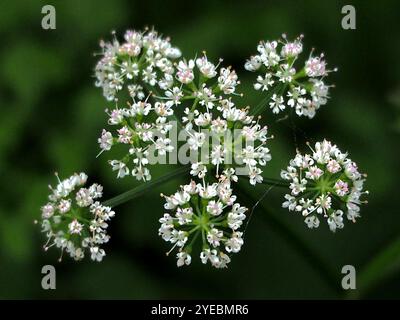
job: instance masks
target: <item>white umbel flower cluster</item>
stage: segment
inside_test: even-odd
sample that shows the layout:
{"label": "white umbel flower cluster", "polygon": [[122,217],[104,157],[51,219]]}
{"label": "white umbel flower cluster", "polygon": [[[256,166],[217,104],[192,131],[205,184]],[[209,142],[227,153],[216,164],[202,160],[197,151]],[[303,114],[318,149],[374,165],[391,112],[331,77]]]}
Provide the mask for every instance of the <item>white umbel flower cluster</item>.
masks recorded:
{"label": "white umbel flower cluster", "polygon": [[228,99],[231,95],[238,95],[236,92],[236,87],[240,82],[236,73],[231,67],[218,67],[221,60],[217,65],[210,62],[204,52],[201,58],[187,60],[183,59],[174,65],[175,69],[173,75],[164,81],[159,83],[159,86],[162,91],[157,98],[166,101],[167,105],[181,106],[179,107],[186,111],[183,120],[190,118],[191,120],[199,115],[194,114],[198,107],[204,107],[207,113],[211,113],[214,107],[220,104],[222,100]]}
{"label": "white umbel flower cluster", "polygon": [[41,218],[41,226],[48,239],[44,247],[46,251],[51,247],[55,246],[61,249],[61,255],[59,260],[61,261],[64,251],[68,254],[75,260],[80,260],[84,258],[87,251],[92,261],[101,261],[105,255],[105,251],[101,247],[104,243],[108,242],[110,237],[105,233],[108,226],[108,222],[115,214],[110,207],[104,206],[98,201],[102,196],[103,187],[96,183],[87,188],[84,187],[87,180],[87,175],[83,173],[73,175],[67,179],[58,182],[57,187],[51,188],[51,193],[48,198],[49,202],[41,208],[42,213]]}
{"label": "white umbel flower cluster", "polygon": [[307,154],[303,155],[298,153],[295,158],[291,160],[289,165],[286,170],[282,170],[281,177],[285,180],[290,181],[290,194],[285,195],[286,200],[282,206],[292,211],[301,213],[305,218],[305,222],[309,228],[316,228],[319,226],[321,217],[326,218],[330,229],[333,232],[344,227],[344,217],[353,222],[360,216],[360,204],[367,202],[360,199],[364,194],[368,194],[368,191],[363,191],[363,187],[366,175],[360,173],[355,162],[348,158],[347,154],[340,151],[337,146],[326,140],[316,143],[311,155]]}
{"label": "white umbel flower cluster", "polygon": [[209,61],[205,53],[201,58],[187,60],[185,59],[180,60],[176,65],[175,75],[159,85],[164,92],[162,99],[166,99],[168,104],[179,105],[184,102],[185,107],[189,105],[194,106],[198,103],[206,108],[208,113],[213,108],[217,101],[221,100],[230,96],[236,94],[236,87],[240,82],[236,73],[231,67],[219,67],[219,64],[216,65]]}
{"label": "white umbel flower cluster", "polygon": [[245,64],[246,70],[258,73],[257,80],[253,87],[257,90],[266,91],[274,90],[269,105],[273,113],[277,114],[287,109],[293,109],[298,116],[305,116],[311,119],[315,116],[317,110],[322,106],[326,104],[329,97],[329,86],[325,84],[324,79],[330,72],[338,69],[328,70],[326,62],[322,53],[320,56],[313,56],[312,52],[302,67],[298,68],[295,64],[303,50],[302,40],[303,36],[300,36],[293,41],[288,41],[285,34],[282,38],[276,41],[261,41],[257,47],[258,54],[251,57]]}
{"label": "white umbel flower cluster", "polygon": [[[182,59],[174,63],[170,60],[179,57],[181,51],[172,47],[168,39],[159,38],[155,30],[142,32],[126,31],[125,42],[121,44],[115,39],[113,43],[102,43],[104,53],[96,68],[97,84],[103,87],[106,97],[110,100],[115,99],[118,106],[115,89],[122,90],[127,82],[130,97],[125,108],[115,107],[112,111],[107,110],[110,125],[119,126],[115,133],[104,129],[98,141],[102,152],[110,150],[115,144],[126,145],[127,151],[122,158],[110,160],[110,164],[119,178],[131,175],[140,180],[148,181],[152,178],[149,168],[149,155],[157,155],[149,148],[153,148],[161,156],[173,150],[172,142],[167,136],[173,125],[172,121],[179,118],[187,137],[186,142],[192,153],[197,154],[197,159],[191,159],[194,168],[205,168],[192,175],[204,176],[207,171],[207,167],[218,175],[225,168],[232,167],[236,169],[240,166],[249,177],[249,181],[253,185],[262,181],[262,169],[271,158],[269,150],[266,146],[267,138],[267,127],[259,124],[259,119],[255,120],[249,113],[249,108],[237,108],[232,100],[232,95],[237,95],[236,86],[240,83],[236,72],[230,67],[220,67],[221,59],[217,65],[209,61],[205,53],[200,57],[188,60]],[[151,67],[154,76],[151,82],[145,71]],[[121,84],[115,87],[114,79],[121,79]],[[177,107],[183,111],[179,115],[173,110]],[[240,136],[235,135],[240,130]],[[149,97],[153,102],[148,102]]]}
{"label": "white umbel flower cluster", "polygon": [[169,39],[161,37],[155,30],[146,30],[142,32],[127,30],[124,36],[124,42],[120,43],[115,36],[112,42],[107,42],[101,41],[100,45],[102,49],[102,57],[97,64],[95,70],[96,86],[103,88],[103,95],[110,101],[116,99],[118,93],[125,87],[127,88],[131,97],[141,100],[145,97],[143,90],[143,84],[153,87],[157,84],[167,79],[171,78],[174,71],[173,61],[181,56],[180,50],[172,46]]}
{"label": "white umbel flower cluster", "polygon": [[113,133],[104,129],[102,132],[98,142],[102,152],[110,150],[115,145],[121,145],[125,147],[126,152],[123,158],[119,160],[111,160],[110,163],[112,170],[117,172],[117,178],[122,178],[130,174],[138,180],[147,181],[151,179],[151,173],[147,166],[149,163],[148,157],[149,153],[162,156],[174,149],[169,138],[166,137],[172,126],[170,122],[170,118],[173,114],[172,108],[163,102],[150,103],[146,100],[142,101],[135,101],[126,108],[119,109],[118,107],[110,111],[106,110],[109,114],[108,124],[119,127]]}
{"label": "white umbel flower cluster", "polygon": [[[210,167],[215,168],[217,177],[224,168],[242,166],[246,167],[250,182],[252,185],[262,181],[261,169],[271,158],[270,152],[266,145],[267,139],[267,126],[261,126],[249,113],[249,108],[237,108],[231,99],[236,93],[236,87],[239,83],[236,72],[229,67],[219,67],[220,60],[218,64],[212,63],[207,57],[205,53],[200,57],[189,61],[181,60],[177,65],[177,71],[173,80],[165,92],[164,97],[159,97],[165,100],[167,105],[175,105],[184,110],[181,122],[187,135],[187,142],[191,150],[199,155],[198,161],[194,161],[192,168],[192,175],[202,178]],[[208,154],[202,159],[204,148]],[[235,130],[240,132],[239,136],[235,136]]]}
{"label": "white umbel flower cluster", "polygon": [[166,241],[173,245],[169,253],[178,247],[177,260],[177,266],[190,265],[192,258],[192,252],[197,240],[201,242],[200,260],[204,264],[208,263],[217,268],[225,268],[230,261],[230,254],[239,252],[243,244],[243,234],[240,230],[246,217],[245,213],[247,209],[236,202],[236,197],[233,192],[229,175],[221,175],[219,181],[211,184],[206,184],[203,179],[203,184],[197,184],[193,181],[187,185],[182,186],[181,190],[170,196],[163,196],[166,201],[164,208],[172,213],[167,213],[159,220],[161,224],[159,235]]}
{"label": "white umbel flower cluster", "polygon": [[189,137],[188,142],[191,149],[197,152],[201,156],[203,155],[202,151],[206,148],[207,152],[206,159],[200,159],[192,164],[192,169],[191,174],[200,178],[204,177],[209,170],[215,169],[217,177],[224,168],[232,168],[230,169],[244,168],[249,178],[249,182],[253,185],[262,182],[262,167],[266,166],[267,162],[271,160],[270,150],[266,146],[268,138],[268,128],[259,124],[259,119],[255,120],[252,116],[248,115],[248,108],[237,109],[231,100],[223,99],[216,103],[213,113],[204,110],[200,111],[195,109],[192,116],[187,108],[185,112],[187,116],[184,117],[185,129]]}

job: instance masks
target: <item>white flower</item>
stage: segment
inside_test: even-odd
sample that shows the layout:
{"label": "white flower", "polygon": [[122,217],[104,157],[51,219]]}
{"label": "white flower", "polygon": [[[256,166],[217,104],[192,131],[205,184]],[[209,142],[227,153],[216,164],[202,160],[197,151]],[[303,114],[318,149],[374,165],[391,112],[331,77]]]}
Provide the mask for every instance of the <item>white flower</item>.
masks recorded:
{"label": "white flower", "polygon": [[322,53],[320,57],[311,57],[306,61],[305,66],[305,70],[307,75],[311,77],[316,77],[325,76],[326,74],[326,64],[324,60],[323,59],[322,60],[323,56]]}
{"label": "white flower", "polygon": [[170,105],[178,105],[181,103],[180,100],[183,96],[183,94],[182,90],[178,87],[173,87],[173,88],[166,91],[165,93],[166,97],[170,100],[166,103],[170,102]]}
{"label": "white flower", "polygon": [[[322,195],[316,198],[315,203],[317,208],[317,212],[321,214],[323,213],[325,217],[326,216],[329,209],[331,209],[332,199],[331,197],[326,195],[327,194],[322,194]],[[305,190],[304,188],[303,192]]]}
{"label": "white flower", "polygon": [[306,94],[306,90],[304,88],[300,87],[294,87],[293,90],[289,91],[288,92],[287,96],[289,97],[288,103],[286,104],[292,108],[296,107],[296,111],[298,109],[297,106],[300,106],[300,108],[304,105],[305,101],[304,97],[302,97]]}
{"label": "white flower", "polygon": [[297,205],[296,197],[292,196],[289,194],[285,194],[284,199],[285,197],[286,201],[282,203],[282,207],[284,208],[288,208],[290,212],[291,211],[294,211]]}
{"label": "white flower", "polygon": [[313,103],[318,107],[326,104],[329,97],[328,95],[329,91],[329,86],[325,85],[325,83],[321,80],[316,79],[312,79],[310,80],[313,84],[312,88],[310,92],[312,99]]}
{"label": "white flower", "polygon": [[209,88],[208,89],[204,83],[202,86],[196,94],[196,95],[199,100],[199,104],[205,106],[207,109],[208,110],[213,108],[214,107],[214,103],[216,100],[216,98],[214,94],[213,93],[212,89]]}
{"label": "white flower", "polygon": [[246,217],[244,213],[245,213],[247,209],[243,207],[242,207],[238,204],[234,204],[232,208],[232,211],[228,213],[228,223],[229,227],[233,230],[236,230],[240,228],[242,224]]}
{"label": "white flower", "polygon": [[152,66],[149,66],[142,70],[142,77],[143,81],[147,83],[151,86],[154,86],[157,82],[157,75]]}
{"label": "white flower", "polygon": [[177,266],[180,267],[184,265],[190,265],[191,261],[191,255],[185,252],[178,252],[177,255]]}
{"label": "white flower", "polygon": [[[208,113],[199,113],[197,117],[194,120],[195,125],[199,127],[208,127],[212,120],[212,114],[207,112]],[[203,134],[204,136],[204,133]]]}
{"label": "white flower", "polygon": [[183,247],[187,241],[188,239],[188,233],[185,231],[178,230],[174,230],[173,229],[172,234],[170,241],[172,243],[177,243],[175,244],[179,247]]}
{"label": "white flower", "polygon": [[221,68],[220,72],[220,76],[218,78],[218,82],[220,90],[224,92],[226,94],[231,94],[235,92],[236,87],[239,83],[237,75],[235,71],[230,69],[231,68]]}
{"label": "white flower", "polygon": [[242,238],[243,233],[241,232],[235,231],[237,232],[233,232],[232,237],[225,242],[225,248],[228,253],[232,252],[235,253],[239,252],[244,242]]}
{"label": "white flower", "polygon": [[80,235],[83,228],[83,225],[79,223],[75,218],[71,223],[70,222],[68,226],[69,230],[69,233],[72,234],[78,234]]}
{"label": "white flower", "polygon": [[70,211],[71,205],[71,201],[66,199],[61,199],[57,207],[61,214],[62,213],[66,213],[66,212]]}
{"label": "white flower", "polygon": [[225,152],[222,145],[218,145],[214,147],[213,146],[211,153],[210,158],[211,156],[211,163],[216,166],[216,171],[218,175],[219,173],[219,165],[224,162],[224,154]]}
{"label": "white flower", "polygon": [[335,232],[337,228],[341,229],[344,227],[342,215],[343,215],[343,211],[339,210],[335,210],[330,216],[327,221],[330,229],[333,232]]}
{"label": "white flower", "polygon": [[117,176],[117,178],[122,178],[129,174],[129,169],[126,165],[126,164],[120,161],[116,160],[109,161],[112,168],[113,171],[118,171]]}
{"label": "white flower", "polygon": [[110,150],[113,144],[113,138],[112,134],[104,129],[103,130],[101,136],[98,140],[98,142],[100,146],[101,149],[106,151]]}
{"label": "white flower", "polygon": [[183,209],[178,207],[177,209],[176,216],[177,220],[178,218],[178,223],[181,225],[183,225],[191,223],[193,219],[193,209],[191,208],[185,208]]}
{"label": "white flower", "polygon": [[266,91],[276,82],[272,79],[272,74],[268,73],[267,72],[263,78],[260,74],[257,78],[257,83],[254,84],[254,86],[255,90],[259,90]]}
{"label": "white flower", "polygon": [[222,231],[215,228],[213,228],[208,232],[207,236],[207,240],[210,244],[210,245],[214,247],[218,247],[219,246],[223,236],[223,232]]}
{"label": "white flower", "polygon": [[206,208],[207,208],[207,212],[214,216],[217,216],[221,214],[223,210],[223,205],[221,202],[217,201],[211,200],[208,204]]}
{"label": "white flower", "polygon": [[91,255],[91,259],[94,261],[101,262],[104,256],[105,256],[105,252],[104,250],[99,248],[100,247],[91,247],[90,249]]}
{"label": "white flower", "polygon": [[205,134],[201,132],[200,133],[196,132],[193,132],[193,133],[187,141],[188,144],[192,150],[196,150],[202,146],[205,141]]}
{"label": "white flower", "polygon": [[187,84],[193,81],[194,77],[193,69],[195,65],[194,60],[189,60],[187,63],[185,60],[181,60],[178,64],[177,69],[178,70],[176,74],[179,81],[184,84]]}
{"label": "white flower", "polygon": [[249,176],[250,180],[249,180],[251,185],[257,185],[255,184],[260,183],[263,181],[263,177],[261,176],[262,170],[259,168],[252,166],[250,166],[249,169]]}
{"label": "white flower", "polygon": [[204,164],[200,162],[196,162],[191,165],[191,169],[190,173],[191,175],[199,177],[200,179],[204,178],[206,173],[207,173],[207,168]]}
{"label": "white flower", "polygon": [[278,96],[277,94],[273,94],[272,98],[272,102],[269,103],[269,105],[272,110],[272,112],[276,114],[285,109],[284,100],[282,96]]}
{"label": "white flower", "polygon": [[181,56],[181,52],[179,48],[175,47],[170,47],[166,49],[165,53],[168,58],[175,59],[179,58]]}
{"label": "white flower", "polygon": [[155,144],[156,150],[158,150],[160,155],[164,155],[168,152],[171,152],[174,148],[171,144],[171,140],[167,138],[164,138],[160,137],[156,140]]}
{"label": "white flower", "polygon": [[303,50],[303,46],[301,42],[301,38],[291,42],[289,42],[284,45],[283,46],[281,50],[281,55],[284,57],[295,57],[299,55],[302,51]]}
{"label": "white flower", "polygon": [[320,223],[319,219],[315,216],[310,216],[306,218],[305,217],[305,222],[308,227],[308,228],[312,229],[314,228],[318,228]]}
{"label": "white flower", "polygon": [[196,59],[196,64],[198,68],[202,74],[204,76],[207,78],[212,78],[216,76],[217,74],[215,65],[210,62],[205,55],[203,57]]}
{"label": "white flower", "polygon": [[93,202],[93,199],[90,191],[86,188],[80,188],[76,195],[76,201],[79,207],[86,207],[90,206]]}
{"label": "white flower", "polygon": [[324,172],[317,166],[310,166],[307,172],[306,173],[306,178],[308,179],[317,180],[321,177]]}
{"label": "white flower", "polygon": [[[108,123],[111,125],[115,125],[120,124],[123,120],[124,116],[123,115],[123,111],[117,108],[117,109],[112,110],[111,114],[109,115],[110,117]],[[108,111],[107,109],[106,112]]]}
{"label": "white flower", "polygon": [[260,59],[265,66],[268,67],[272,67],[276,66],[279,62],[280,58],[276,51],[278,44],[276,41],[268,42],[269,41],[265,42],[260,42],[258,46],[257,45],[257,50],[260,54]]}
{"label": "white flower", "polygon": [[138,76],[139,72],[139,66],[137,63],[133,63],[130,61],[124,61],[122,64],[121,71],[126,77],[128,79],[134,79],[132,78]]}
{"label": "white flower", "polygon": [[337,194],[338,195],[342,197],[349,193],[348,183],[345,182],[339,179],[335,184],[334,187]]}
{"label": "white flower", "polygon": [[47,219],[51,218],[54,213],[55,209],[53,205],[51,204],[47,204],[41,208],[42,214],[42,218]]}
{"label": "white flower", "polygon": [[135,84],[132,84],[127,86],[129,94],[131,98],[135,98],[140,99],[138,100],[144,99],[145,95],[143,91],[143,87],[139,85]]}
{"label": "white flower", "polygon": [[288,65],[290,64],[284,64],[282,65],[281,65],[279,70],[276,72],[276,76],[278,77],[280,82],[284,83],[288,83],[292,82],[293,78],[293,77],[296,73],[296,70],[293,68]]}
{"label": "white flower", "polygon": [[258,55],[250,57],[250,59],[246,61],[245,65],[245,69],[249,71],[253,71],[253,72],[259,69],[262,64],[261,59]]}
{"label": "white flower", "polygon": [[146,101],[140,101],[133,103],[130,110],[126,110],[126,114],[131,117],[133,116],[142,115],[147,116],[152,109],[152,105]]}

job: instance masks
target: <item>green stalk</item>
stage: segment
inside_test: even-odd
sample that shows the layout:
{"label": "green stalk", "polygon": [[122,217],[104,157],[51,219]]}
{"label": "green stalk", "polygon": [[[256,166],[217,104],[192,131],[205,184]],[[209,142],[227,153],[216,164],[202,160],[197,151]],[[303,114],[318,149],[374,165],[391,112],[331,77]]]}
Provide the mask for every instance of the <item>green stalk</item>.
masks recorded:
{"label": "green stalk", "polygon": [[269,178],[264,178],[263,176],[263,180],[262,184],[273,186],[275,186],[285,188],[289,188],[289,183],[284,180]]}
{"label": "green stalk", "polygon": [[[275,186],[285,188],[289,188],[289,183],[284,180],[280,179],[269,178],[263,177],[263,181],[260,183],[264,185]],[[238,177],[243,179],[241,180],[248,180],[248,177],[244,176],[242,176]]]}
{"label": "green stalk", "polygon": [[174,178],[190,171],[190,165],[186,165],[188,166],[181,167],[162,176],[158,178],[145,183],[112,198],[102,203],[106,206],[114,207],[124,203],[138,197],[139,196],[160,185],[173,179]]}

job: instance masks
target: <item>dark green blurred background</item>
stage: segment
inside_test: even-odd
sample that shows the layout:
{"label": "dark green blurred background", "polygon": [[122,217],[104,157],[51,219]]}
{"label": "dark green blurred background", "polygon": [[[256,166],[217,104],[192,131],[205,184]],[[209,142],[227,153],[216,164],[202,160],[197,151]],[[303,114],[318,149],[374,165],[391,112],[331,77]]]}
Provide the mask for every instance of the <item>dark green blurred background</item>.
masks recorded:
{"label": "dark green blurred background", "polygon": [[[329,298],[400,298],[400,229],[399,200],[400,66],[398,62],[400,55],[400,3],[396,1],[212,1],[193,2],[104,0],[88,1],[16,1],[2,0],[0,6],[0,178],[0,298]],[[245,245],[226,270],[214,270],[197,262],[188,268],[176,269],[174,257],[164,256],[169,247],[157,236],[158,219],[163,213],[159,192],[172,193],[184,180],[174,180],[119,208],[110,229],[112,240],[106,247],[107,255],[103,263],[65,261],[57,264],[58,251],[54,249],[46,254],[41,248],[45,238],[31,222],[40,216],[39,208],[46,202],[47,184],[55,182],[54,171],[65,177],[76,171],[86,171],[92,180],[104,184],[107,198],[136,186],[133,177],[117,181],[106,162],[107,157],[95,158],[98,151],[97,138],[106,121],[105,102],[100,89],[94,87],[93,70],[99,38],[109,39],[114,28],[120,36],[126,28],[140,28],[153,25],[162,33],[171,37],[187,58],[205,49],[213,60],[224,56],[224,64],[233,64],[243,82],[238,90],[245,93],[244,103],[255,105],[262,97],[250,88],[255,75],[244,72],[243,62],[254,51],[258,40],[275,38],[285,31],[292,38],[304,32],[307,52],[312,46],[326,54],[329,66],[339,66],[339,72],[328,77],[336,85],[329,103],[318,112],[314,120],[302,120],[297,123],[312,141],[328,138],[349,152],[362,171],[368,173],[369,204],[362,208],[362,218],[355,224],[346,223],[344,230],[332,234],[324,222],[317,231],[308,230],[300,217],[280,208],[282,190],[272,190],[263,202],[265,209],[258,207],[248,228]],[[276,138],[270,144],[273,158],[265,172],[269,177],[276,177],[292,156],[296,146],[290,129],[266,112],[266,120]],[[348,264],[355,265],[358,291],[350,293],[340,289],[341,267]],[[41,290],[41,266],[53,263],[57,269],[57,290]],[[55,4],[57,15],[57,30],[41,30],[41,9],[44,4]],[[357,30],[342,30],[341,25],[341,7],[352,3],[357,9]],[[155,168],[156,177],[169,169]],[[243,199],[248,206],[254,202],[250,199]],[[264,189],[259,187],[256,193],[261,194]]]}

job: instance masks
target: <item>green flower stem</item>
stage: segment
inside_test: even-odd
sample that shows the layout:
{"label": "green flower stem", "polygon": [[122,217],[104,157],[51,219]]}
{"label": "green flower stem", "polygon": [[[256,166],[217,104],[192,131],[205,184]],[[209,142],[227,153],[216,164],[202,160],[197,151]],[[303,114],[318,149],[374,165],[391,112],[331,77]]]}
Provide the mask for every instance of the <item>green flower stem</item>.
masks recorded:
{"label": "green flower stem", "polygon": [[[319,273],[321,277],[329,287],[339,295],[343,293],[343,290],[340,285],[340,273],[335,271],[329,267],[319,254],[309,247],[308,243],[287,224],[286,222],[270,212],[268,208],[260,202],[259,205],[263,212],[260,216],[263,220],[275,230],[302,256],[304,260],[308,262],[313,269]],[[256,204],[257,200],[254,196],[254,194],[246,190],[243,186],[239,184],[238,189],[243,196],[255,202]]]}
{"label": "green flower stem", "polygon": [[284,180],[275,179],[271,178],[263,178],[263,180],[262,184],[267,185],[280,187],[285,188],[289,188],[289,183]]}
{"label": "green flower stem", "polygon": [[304,68],[301,70],[293,76],[294,81],[295,80],[303,78],[307,76],[305,69]]}
{"label": "green flower stem", "polygon": [[197,104],[199,100],[197,97],[196,97],[190,110],[192,113],[196,108]]}
{"label": "green flower stem", "polygon": [[[260,183],[264,185],[275,186],[285,188],[289,188],[289,183],[284,180],[279,179],[269,178],[263,177],[263,181]],[[241,176],[238,178],[242,178],[243,182],[245,180],[248,180],[248,177],[244,176]]]}
{"label": "green flower stem", "polygon": [[137,197],[162,184],[167,182],[176,177],[189,172],[190,170],[190,165],[186,165],[168,173],[156,179],[150,181],[132,189],[114,197],[104,202],[103,205],[107,206],[114,207],[129,201]]}

